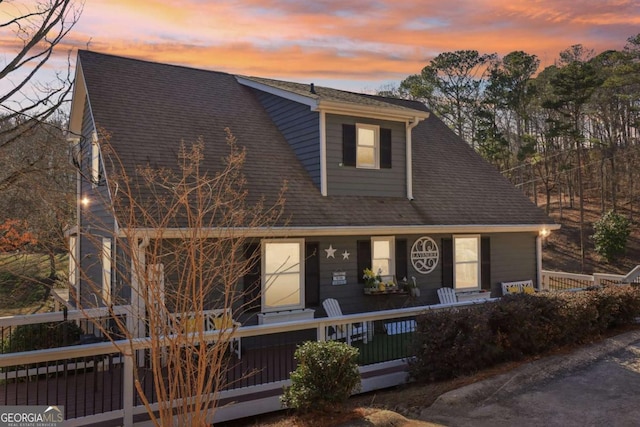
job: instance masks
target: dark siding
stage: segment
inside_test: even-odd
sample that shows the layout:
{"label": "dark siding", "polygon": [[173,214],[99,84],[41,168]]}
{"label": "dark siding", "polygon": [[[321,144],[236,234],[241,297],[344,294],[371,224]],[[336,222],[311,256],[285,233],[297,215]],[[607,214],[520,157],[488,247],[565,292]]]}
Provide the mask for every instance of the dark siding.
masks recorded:
{"label": "dark siding", "polygon": [[320,147],[319,124],[319,113],[311,111],[309,107],[259,90],[254,90],[258,99],[291,147],[319,190],[320,186]]}
{"label": "dark siding", "polygon": [[505,234],[502,233],[498,234],[491,234],[491,273],[492,295],[497,296],[501,295],[500,283],[504,281],[533,280],[537,280],[536,249],[536,233],[513,233]]}
{"label": "dark siding", "polygon": [[[401,122],[386,121],[331,114],[327,114],[326,120],[327,128],[327,173],[328,195],[355,195],[393,197],[406,197],[406,166],[405,157],[406,151],[405,124]],[[391,150],[393,162],[392,168],[388,169],[381,168],[377,170],[367,169],[359,169],[353,166],[345,165],[343,154],[343,125],[354,125],[360,123],[378,125],[382,129],[389,129],[391,133]]]}
{"label": "dark siding", "polygon": [[[100,174],[103,178],[95,188],[90,180],[91,174],[91,148],[92,134],[95,128],[90,112],[89,103],[87,99],[83,119],[81,145],[81,155],[80,166],[82,171],[80,180],[81,190],[81,197],[87,197],[89,201],[87,206],[81,205],[79,223],[83,234],[79,240],[80,248],[80,267],[82,271],[80,282],[81,305],[95,306],[97,300],[99,304],[102,299],[102,261],[101,257],[102,237],[112,238],[112,253],[115,254],[118,249],[113,237],[115,233],[115,221],[109,207],[110,199],[106,183],[104,171],[100,170]],[[130,278],[115,278],[117,284],[123,280],[130,284]]]}

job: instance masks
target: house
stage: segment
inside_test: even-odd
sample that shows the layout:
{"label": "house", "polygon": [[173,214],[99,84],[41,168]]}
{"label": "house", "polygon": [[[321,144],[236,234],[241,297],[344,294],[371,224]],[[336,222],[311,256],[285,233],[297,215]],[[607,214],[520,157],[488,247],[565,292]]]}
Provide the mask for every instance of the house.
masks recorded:
{"label": "house", "polygon": [[[132,176],[140,166],[165,167],[175,166],[180,141],[194,141],[201,137],[215,155],[205,157],[203,166],[215,168],[225,143],[225,128],[230,128],[247,155],[244,170],[250,197],[275,200],[285,179],[287,187],[284,215],[288,221],[265,230],[253,230],[247,250],[262,259],[238,284],[259,302],[246,310],[243,325],[322,316],[321,301],[335,297],[345,313],[357,313],[402,306],[410,296],[402,292],[380,292],[367,296],[363,291],[363,270],[370,267],[399,282],[414,277],[421,296],[410,304],[435,304],[439,287],[451,287],[460,292],[487,290],[494,296],[501,295],[500,282],[530,279],[541,280],[541,234],[558,226],[419,102],[347,92],[323,87],[150,62],[79,50],[69,129],[78,164],[78,229],[97,238],[91,244],[72,233],[70,249],[80,268],[72,268],[70,278],[78,303],[108,304],[114,294],[127,298],[134,294],[122,288],[123,274],[133,274],[131,270],[116,268],[114,236],[123,228],[108,205],[114,194],[107,184],[112,173],[100,143],[102,134],[108,133],[110,146]],[[277,258],[284,250],[299,268],[292,269],[286,280],[265,288],[268,278],[274,275],[265,259]],[[85,274],[103,285],[97,290],[86,285]],[[285,292],[288,298],[275,298],[274,292]]]}

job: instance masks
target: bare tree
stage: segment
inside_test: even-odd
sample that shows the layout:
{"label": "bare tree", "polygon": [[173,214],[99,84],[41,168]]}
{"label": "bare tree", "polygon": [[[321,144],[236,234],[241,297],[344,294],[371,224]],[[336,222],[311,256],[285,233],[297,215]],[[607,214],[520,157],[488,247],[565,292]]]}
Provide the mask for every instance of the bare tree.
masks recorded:
{"label": "bare tree", "polygon": [[[110,239],[117,251],[113,256],[117,279],[113,281],[114,287],[106,292],[100,278],[90,274],[91,268],[79,271],[85,283],[91,287],[97,304],[113,308],[113,304],[131,302],[131,313],[126,320],[112,312],[114,324],[109,330],[100,321],[95,324],[118,345],[117,337],[130,341],[145,336],[151,341],[151,348],[136,356],[138,369],[134,369],[134,384],[140,403],[146,406],[153,424],[161,425],[207,425],[215,408],[217,394],[226,383],[226,366],[239,362],[235,354],[233,333],[237,325],[228,314],[243,311],[244,290],[239,282],[257,260],[245,254],[245,247],[251,238],[246,230],[268,228],[278,222],[284,202],[283,191],[275,202],[249,198],[242,170],[245,154],[228,130],[227,137],[229,149],[222,168],[216,172],[203,168],[204,144],[201,140],[191,147],[182,146],[178,158],[179,167],[170,169],[138,168],[133,176],[110,154],[109,183],[113,196],[113,212],[118,218],[118,231],[98,230],[100,223],[97,219],[82,235],[89,243],[101,248],[105,238]],[[101,144],[103,152],[108,151],[106,140]],[[85,310],[92,299],[83,299]]]}
{"label": "bare tree", "polygon": [[38,82],[37,78],[54,53],[56,48],[77,22],[81,14],[84,3],[71,0],[41,0],[31,4],[27,3],[4,1],[2,18],[5,22],[0,22],[0,29],[12,31],[15,35],[15,55],[6,61],[0,71],[0,80],[7,89],[5,93],[0,93],[0,114],[2,122],[0,128],[0,148],[7,146],[40,123],[51,117],[66,100],[72,86],[71,68],[69,63],[63,72],[57,72],[54,80],[49,82]]}

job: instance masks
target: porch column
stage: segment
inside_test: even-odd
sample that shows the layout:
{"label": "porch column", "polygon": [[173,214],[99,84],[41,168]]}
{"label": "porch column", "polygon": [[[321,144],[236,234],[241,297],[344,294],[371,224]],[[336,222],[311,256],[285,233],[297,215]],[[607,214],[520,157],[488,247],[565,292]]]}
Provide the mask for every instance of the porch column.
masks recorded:
{"label": "porch column", "polygon": [[536,253],[537,287],[538,290],[542,290],[543,283],[542,282],[542,238],[539,233],[536,238]]}
{"label": "porch column", "polygon": [[[132,240],[131,275],[131,294],[132,320],[127,322],[131,336],[135,338],[141,338],[145,336],[145,323],[146,311],[145,300],[141,294],[147,290],[143,288],[146,282],[144,275],[146,274],[146,248],[150,242],[148,237],[142,238],[140,243],[138,243],[139,238],[135,236]],[[137,351],[138,366],[142,366],[144,363],[143,351]]]}

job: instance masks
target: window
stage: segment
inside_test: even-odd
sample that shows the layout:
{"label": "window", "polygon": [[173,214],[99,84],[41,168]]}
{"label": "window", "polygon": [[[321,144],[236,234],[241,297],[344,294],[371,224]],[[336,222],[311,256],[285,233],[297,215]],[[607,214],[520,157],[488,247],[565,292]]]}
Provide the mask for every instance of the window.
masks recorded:
{"label": "window", "polygon": [[371,263],[372,271],[375,272],[381,271],[381,275],[384,276],[395,275],[395,265],[394,256],[395,252],[394,243],[394,236],[386,236],[384,237],[371,237],[371,244],[372,249],[371,254]]}
{"label": "window", "polygon": [[356,167],[361,168],[377,169],[379,166],[379,127],[374,125],[356,124]]}
{"label": "window", "polygon": [[265,312],[300,308],[304,308],[304,265],[303,261],[304,239],[283,239],[281,240],[264,240],[262,246],[262,311]]}
{"label": "window", "polygon": [[91,152],[91,177],[92,183],[94,187],[99,184],[100,178],[100,148],[97,134],[95,131],[92,135]]}
{"label": "window", "polygon": [[343,124],[343,166],[353,166],[364,169],[390,169],[392,161],[391,133],[391,129],[380,128],[376,125],[360,124]]}
{"label": "window", "polygon": [[481,278],[480,275],[480,235],[465,235],[463,236],[453,236],[453,257],[454,267],[453,272],[454,288],[457,290],[471,290],[480,289]]}
{"label": "window", "polygon": [[78,263],[78,239],[77,235],[70,235],[69,240],[69,285],[75,289],[77,298],[79,299],[78,272],[79,268]]}
{"label": "window", "polygon": [[111,247],[112,243],[109,238],[103,238],[102,241],[102,297],[105,305],[111,304],[111,287],[112,261],[112,251]]}

